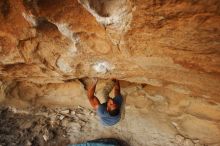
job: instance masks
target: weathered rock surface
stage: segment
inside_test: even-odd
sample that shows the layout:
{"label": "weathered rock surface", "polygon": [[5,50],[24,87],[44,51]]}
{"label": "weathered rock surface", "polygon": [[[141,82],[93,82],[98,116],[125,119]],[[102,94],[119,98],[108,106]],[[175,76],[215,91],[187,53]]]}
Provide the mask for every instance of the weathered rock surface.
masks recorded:
{"label": "weathered rock surface", "polygon": [[185,137],[181,145],[193,145],[187,139],[200,140],[201,144],[220,144],[220,134],[220,26],[220,0],[195,0],[191,1],[187,0],[180,1],[176,0],[141,0],[137,1],[129,0],[112,0],[106,1],[96,0],[3,0],[0,3],[0,101],[4,104],[15,104],[21,106],[38,103],[38,104],[70,106],[78,104],[84,106],[89,106],[83,86],[78,80],[85,77],[114,78],[135,83],[122,82],[123,91],[127,96],[127,105],[145,112],[161,112],[162,115],[158,114],[158,119],[164,119],[175,128],[175,134],[179,134]]}

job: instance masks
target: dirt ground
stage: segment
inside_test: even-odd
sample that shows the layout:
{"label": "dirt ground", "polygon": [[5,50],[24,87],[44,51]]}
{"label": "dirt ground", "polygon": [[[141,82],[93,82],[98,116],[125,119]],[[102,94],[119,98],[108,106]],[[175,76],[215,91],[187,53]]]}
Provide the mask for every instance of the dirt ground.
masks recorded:
{"label": "dirt ground", "polygon": [[107,127],[101,125],[98,118],[93,110],[89,109],[79,106],[72,108],[55,108],[37,107],[25,109],[17,109],[13,107],[5,107],[1,106],[0,109],[0,146],[65,146],[69,144],[75,144],[91,140],[102,138],[115,138],[121,140],[125,142],[125,146],[139,146],[144,145],[146,139],[141,139],[144,141],[139,141],[136,135],[140,135],[144,136],[145,132],[139,129],[135,130],[133,126],[138,123],[129,124],[125,122],[120,122],[120,124],[116,124],[115,126]]}
{"label": "dirt ground", "polygon": [[[175,146],[180,145],[178,139],[185,141],[183,137],[179,136],[175,138],[175,133],[168,128],[170,127],[163,127],[166,125],[166,121],[162,121],[159,119],[154,119],[155,114],[151,114],[146,116],[146,113],[141,113],[133,108],[127,107],[126,111],[130,113],[130,116],[125,116],[120,122],[120,123],[110,127],[106,127],[101,125],[98,118],[93,110],[89,109],[79,106],[71,108],[56,108],[36,107],[23,110],[17,109],[13,107],[0,107],[0,146],[66,146],[69,144],[75,144],[87,141],[102,138],[115,138],[121,140],[125,142],[125,146],[157,146],[161,145],[170,146]],[[162,129],[158,129],[159,126]]]}
{"label": "dirt ground", "polygon": [[[43,109],[41,107],[40,112],[36,113],[36,111],[30,114],[30,111],[19,111],[14,108],[8,107],[1,107],[0,110],[0,145],[3,146],[60,146],[65,145],[69,143],[69,139],[68,139],[65,127],[61,126],[59,121],[55,121],[53,122],[48,116],[44,115]],[[50,113],[47,109],[48,115]],[[33,111],[35,110],[30,110]]]}
{"label": "dirt ground", "polygon": [[[1,106],[0,109],[0,146],[66,146],[69,144],[75,144],[83,142],[100,138],[112,138],[107,136],[103,137],[96,133],[101,131],[99,128],[95,132],[97,122],[96,120],[94,111],[78,106],[74,108],[55,108],[37,107],[25,109],[17,109],[14,107],[9,107]],[[129,146],[126,142],[122,140],[119,141],[124,145],[122,146]],[[113,137],[117,138],[117,135],[113,135]]]}

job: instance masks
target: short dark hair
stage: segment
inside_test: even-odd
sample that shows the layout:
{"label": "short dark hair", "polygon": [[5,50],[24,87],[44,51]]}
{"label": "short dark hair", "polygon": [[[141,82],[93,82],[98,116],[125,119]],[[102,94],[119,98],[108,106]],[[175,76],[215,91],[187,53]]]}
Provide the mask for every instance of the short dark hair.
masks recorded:
{"label": "short dark hair", "polygon": [[117,116],[120,112],[120,110],[118,106],[116,109],[108,111],[110,116]]}

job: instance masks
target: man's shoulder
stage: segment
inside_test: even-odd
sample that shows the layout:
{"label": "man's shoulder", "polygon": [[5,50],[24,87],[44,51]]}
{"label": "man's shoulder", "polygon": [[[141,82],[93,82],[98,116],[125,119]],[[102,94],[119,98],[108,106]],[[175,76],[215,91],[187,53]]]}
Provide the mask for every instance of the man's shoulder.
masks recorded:
{"label": "man's shoulder", "polygon": [[103,104],[99,104],[97,110],[105,108],[103,109],[106,109],[107,105],[107,103],[101,103]]}
{"label": "man's shoulder", "polygon": [[123,99],[122,95],[119,95],[115,96],[114,100],[117,104],[121,105],[123,101]]}
{"label": "man's shoulder", "polygon": [[102,115],[106,114],[107,111],[106,106],[107,108],[107,103],[101,103],[103,104],[99,104],[99,105],[96,111],[98,112],[96,113],[100,116],[104,116]]}

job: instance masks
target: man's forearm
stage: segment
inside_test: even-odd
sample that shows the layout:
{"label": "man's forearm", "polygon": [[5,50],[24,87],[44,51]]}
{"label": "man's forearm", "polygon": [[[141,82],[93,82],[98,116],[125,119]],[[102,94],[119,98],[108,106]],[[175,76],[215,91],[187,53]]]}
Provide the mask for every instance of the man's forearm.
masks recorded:
{"label": "man's forearm", "polygon": [[87,93],[88,97],[89,98],[93,98],[94,96],[95,91],[96,87],[96,84],[94,84],[90,87],[89,88]]}
{"label": "man's forearm", "polygon": [[96,96],[94,96],[95,91],[96,87],[96,83],[98,82],[96,82],[90,87],[89,88],[87,94],[88,94],[88,98],[90,103],[94,109],[97,109],[100,104],[100,103]]}

